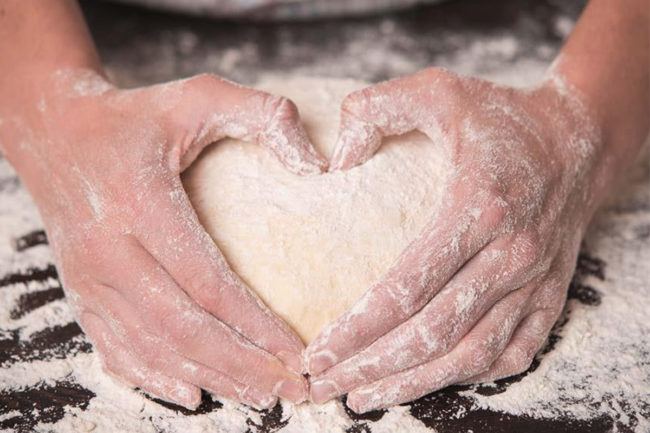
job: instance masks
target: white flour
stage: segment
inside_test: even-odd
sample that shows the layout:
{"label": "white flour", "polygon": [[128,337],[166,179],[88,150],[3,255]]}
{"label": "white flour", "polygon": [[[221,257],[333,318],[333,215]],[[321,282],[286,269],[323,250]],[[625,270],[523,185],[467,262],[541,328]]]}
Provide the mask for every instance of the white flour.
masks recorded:
{"label": "white flour", "polygon": [[[501,393],[486,397],[472,390],[461,393],[475,401],[474,406],[515,415],[524,414],[536,418],[556,418],[564,416],[580,419],[608,416],[620,423],[614,430],[650,432],[650,321],[646,318],[650,301],[650,223],[649,168],[647,155],[628,173],[629,181],[592,223],[585,242],[588,253],[606,262],[605,281],[589,276],[584,282],[602,294],[602,304],[592,307],[571,300],[569,319],[554,349],[545,356],[536,370]],[[0,393],[25,389],[40,382],[46,383],[68,377],[96,394],[85,410],[67,407],[65,416],[54,424],[39,424],[34,429],[44,432],[158,432],[257,431],[262,415],[250,408],[225,401],[222,410],[195,416],[179,415],[147,399],[103,373],[93,353],[72,353],[67,358],[44,361],[19,362],[0,370]],[[440,60],[439,64],[459,72],[478,75],[504,83],[519,85],[528,84],[540,78],[554,53],[551,47],[540,46],[541,55],[506,63],[522,53],[518,41],[510,36],[495,36],[470,43],[458,42],[468,48]],[[0,161],[0,276],[32,267],[44,268],[52,260],[47,246],[38,246],[16,254],[12,244],[15,237],[42,227],[38,214],[27,193],[15,180],[15,175],[5,160]],[[367,63],[390,64],[389,74],[394,75],[412,72],[424,66],[423,59],[411,59],[401,50],[383,50],[368,37],[350,45],[348,56],[355,60],[341,68],[339,62],[323,62],[296,70],[297,74],[348,76],[363,79]],[[52,286],[33,282],[28,285],[14,284],[0,289],[0,327],[4,332],[0,338],[8,338],[9,331],[18,329],[22,340],[27,340],[48,327],[73,321],[66,303],[59,301],[51,302],[18,319],[10,318],[11,308],[22,294]],[[288,423],[281,432],[342,432],[353,424],[339,401],[319,406],[311,405],[294,406],[282,403],[282,419]],[[410,413],[408,405],[391,408],[379,421],[364,421],[374,433],[406,431],[415,433],[432,431]],[[252,48],[243,46],[220,57],[220,69],[236,67]],[[563,16],[556,24],[561,33],[568,33],[572,22]],[[1,422],[21,415],[17,410],[0,413]],[[392,32],[391,21],[385,20],[381,31]],[[454,416],[461,418],[465,410],[460,407]],[[113,74],[121,78],[125,72],[113,69]]]}

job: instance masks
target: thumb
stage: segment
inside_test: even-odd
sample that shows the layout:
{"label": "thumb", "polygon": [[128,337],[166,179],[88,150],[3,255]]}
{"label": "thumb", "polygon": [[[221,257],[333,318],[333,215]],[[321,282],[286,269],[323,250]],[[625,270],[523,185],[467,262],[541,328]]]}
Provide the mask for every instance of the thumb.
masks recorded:
{"label": "thumb", "polygon": [[381,145],[383,136],[405,133],[418,127],[408,112],[413,109],[411,101],[400,82],[408,79],[408,77],[377,84],[349,94],[344,100],[341,106],[340,128],[336,146],[330,165],[330,170],[347,169],[363,163],[372,157]]}
{"label": "thumb", "polygon": [[239,85],[213,75],[205,74],[178,82],[182,93],[180,102],[173,108],[174,123],[181,122],[193,131],[181,148],[181,168],[186,168],[204,147],[211,143],[226,137],[250,141],[256,141],[259,145],[272,151],[288,170],[297,174],[314,174],[324,172],[327,167],[327,160],[314,148],[300,120],[297,107],[289,99]]}
{"label": "thumb", "polygon": [[355,108],[355,102],[351,102],[353,99],[358,97],[354,94],[350,94],[343,103],[341,109],[341,116],[338,136],[337,141],[330,165],[329,171],[344,170],[363,163],[372,157],[381,145],[383,134],[379,127],[368,119],[362,114],[364,110],[360,110]]}
{"label": "thumb", "polygon": [[330,165],[330,170],[346,169],[362,163],[369,159],[381,147],[381,139],[385,136],[402,134],[418,129],[426,133],[437,114],[432,108],[433,93],[440,90],[442,82],[449,74],[442,70],[432,68],[424,70],[412,75],[383,82],[349,94],[342,103],[340,129],[337,143]]}

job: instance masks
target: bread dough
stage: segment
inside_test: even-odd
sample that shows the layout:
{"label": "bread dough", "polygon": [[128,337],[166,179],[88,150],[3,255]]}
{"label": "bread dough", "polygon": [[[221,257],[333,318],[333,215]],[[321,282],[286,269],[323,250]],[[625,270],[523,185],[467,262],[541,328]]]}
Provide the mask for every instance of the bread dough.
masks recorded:
{"label": "bread dough", "polygon": [[[183,175],[184,185],[202,223],[224,254],[231,266],[268,306],[292,326],[306,343],[311,342],[325,326],[347,310],[375,283],[424,225],[438,203],[448,168],[441,148],[419,133],[415,132],[386,139],[378,153],[367,163],[347,171],[307,176],[294,175],[285,169],[272,153],[254,144],[230,139],[210,145]],[[289,97],[298,105],[301,117],[313,142],[320,152],[329,158],[332,154],[338,129],[340,103],[345,95],[367,84],[346,80],[295,78],[268,81],[258,86],[264,90]]]}

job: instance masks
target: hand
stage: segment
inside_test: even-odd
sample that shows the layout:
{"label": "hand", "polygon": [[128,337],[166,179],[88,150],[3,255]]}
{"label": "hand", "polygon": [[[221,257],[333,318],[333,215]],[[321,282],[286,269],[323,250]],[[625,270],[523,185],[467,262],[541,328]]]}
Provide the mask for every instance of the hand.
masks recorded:
{"label": "hand", "polygon": [[298,403],[307,397],[306,381],[300,373],[303,344],[288,326],[266,308],[228,266],[224,258],[200,224],[183,189],[179,176],[203,147],[226,136],[255,141],[274,152],[287,169],[299,174],[318,173],[326,169],[326,163],[313,149],[300,122],[296,108],[289,100],[249,89],[209,75],[133,90],[116,90],[94,72],[74,70],[57,74],[52,90],[29,116],[4,120],[0,128],[0,142],[17,144],[9,157],[29,187],[43,217],[61,277],[81,325],[96,347],[108,372],[163,399],[192,409],[200,403],[200,388],[259,407],[274,405],[278,395]]}
{"label": "hand", "polygon": [[401,134],[416,129],[428,135],[436,146],[444,146],[453,167],[440,210],[381,278],[349,312],[330,325],[306,350],[312,400],[319,403],[349,391],[347,403],[357,413],[408,401],[454,383],[488,381],[526,371],[562,309],[583,233],[597,201],[603,182],[607,182],[598,131],[581,100],[558,78],[550,79],[537,88],[519,89],[503,87],[475,78],[464,78],[440,69],[431,69],[403,78],[381,83],[348,95],[342,106],[342,124],[337,149],[330,165],[334,169],[348,169],[365,161],[379,148],[383,136]]}

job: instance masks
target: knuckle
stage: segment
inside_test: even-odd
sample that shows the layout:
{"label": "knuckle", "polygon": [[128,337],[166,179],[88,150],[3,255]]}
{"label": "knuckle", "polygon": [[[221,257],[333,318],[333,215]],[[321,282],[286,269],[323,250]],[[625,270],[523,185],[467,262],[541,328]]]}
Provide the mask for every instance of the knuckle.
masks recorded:
{"label": "knuckle", "polygon": [[370,101],[374,92],[371,87],[366,87],[366,88],[352,92],[345,97],[341,105],[341,110],[345,113],[355,116],[360,117],[364,115],[368,108],[368,101]]}
{"label": "knuckle", "polygon": [[89,230],[82,230],[86,233],[79,233],[75,240],[75,251],[65,257],[61,267],[64,283],[67,286],[72,287],[80,293],[90,291],[99,280],[112,278],[115,269],[120,269],[123,263],[115,253],[116,239],[111,239],[97,232],[97,230],[91,229]]}
{"label": "knuckle", "polygon": [[471,368],[474,373],[480,373],[488,370],[491,364],[491,357],[485,350],[481,349],[477,349],[473,354],[472,359],[470,364]]}
{"label": "knuckle", "polygon": [[223,81],[221,78],[213,74],[207,73],[201,73],[186,80],[186,83],[191,86],[195,86],[200,89],[204,89],[213,85],[222,83]]}
{"label": "knuckle", "polygon": [[451,97],[458,97],[465,90],[465,82],[471,78],[466,77],[462,77],[446,69],[437,67],[429,67],[417,73],[416,77],[427,84],[436,83],[437,85],[436,92]]}
{"label": "knuckle", "polygon": [[486,229],[495,230],[502,226],[507,220],[511,211],[510,205],[502,193],[493,189],[491,189],[486,192],[487,197],[485,201],[487,203],[480,217],[480,222]]}
{"label": "knuckle", "polygon": [[177,343],[175,342],[182,341],[185,337],[185,331],[182,322],[172,308],[165,306],[161,306],[155,314],[157,314],[156,320],[156,324],[172,342]]}
{"label": "knuckle", "polygon": [[[546,333],[548,333],[552,327],[558,320],[562,314],[566,303],[566,297],[564,293],[560,296],[552,296],[550,303],[550,307],[547,316],[544,331]],[[546,338],[546,335],[543,336]]]}
{"label": "knuckle", "polygon": [[166,314],[160,318],[159,317],[160,327],[165,333],[170,341],[174,344],[176,344],[184,342],[187,336],[182,326],[178,323],[177,319],[170,314]]}
{"label": "knuckle", "polygon": [[[569,286],[569,280],[562,279],[556,272],[552,272],[546,276],[546,281],[540,286],[535,294],[533,306],[534,310],[543,310],[543,315],[539,316],[541,320],[554,322],[563,310],[566,299],[566,293]],[[540,323],[538,327],[542,325]]]}
{"label": "knuckle", "polygon": [[483,340],[474,340],[469,351],[469,367],[473,373],[480,373],[488,370],[493,361],[493,356],[489,348]]}
{"label": "knuckle", "polygon": [[137,356],[146,367],[151,369],[168,370],[170,357],[164,356],[159,356],[159,353],[153,345],[147,342],[141,340],[137,342],[135,349]]}
{"label": "knuckle", "polygon": [[292,121],[297,119],[299,114],[298,109],[295,103],[286,97],[276,95],[266,94],[265,108],[268,113],[270,113],[270,117],[275,120],[286,121]]}
{"label": "knuckle", "polygon": [[101,236],[100,236],[93,230],[81,230],[78,234],[77,243],[79,251],[81,251],[84,258],[92,262],[95,262],[102,258],[106,250],[107,246],[106,240]]}
{"label": "knuckle", "polygon": [[535,353],[530,353],[533,351],[517,346],[513,349],[513,353],[511,356],[512,374],[518,374],[528,370],[534,358]]}
{"label": "knuckle", "polygon": [[148,347],[139,345],[135,349],[137,354],[140,359],[147,367],[152,368],[160,367],[160,363],[163,357],[156,356],[155,352]]}
{"label": "knuckle", "polygon": [[444,76],[449,73],[447,71],[441,68],[435,67],[428,67],[418,72],[418,75],[426,79],[435,79]]}
{"label": "knuckle", "polygon": [[416,74],[417,79],[423,80],[428,83],[435,82],[440,82],[452,90],[460,81],[459,76],[446,69],[437,67],[428,67],[421,71]]}

